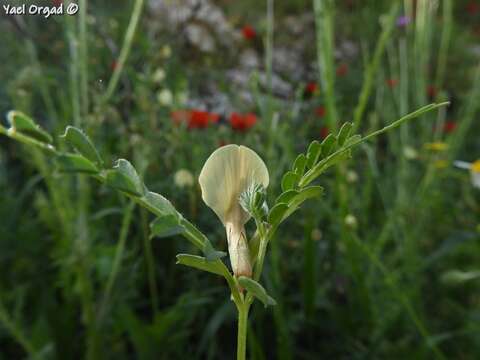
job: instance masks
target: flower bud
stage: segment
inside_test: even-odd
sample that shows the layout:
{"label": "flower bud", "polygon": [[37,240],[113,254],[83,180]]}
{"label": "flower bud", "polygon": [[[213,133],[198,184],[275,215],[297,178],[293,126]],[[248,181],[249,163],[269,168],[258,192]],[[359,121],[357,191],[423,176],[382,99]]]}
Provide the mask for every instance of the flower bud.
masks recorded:
{"label": "flower bud", "polygon": [[345,225],[350,228],[353,229],[355,229],[356,228],[358,224],[357,219],[354,215],[350,214],[348,214],[345,218]]}

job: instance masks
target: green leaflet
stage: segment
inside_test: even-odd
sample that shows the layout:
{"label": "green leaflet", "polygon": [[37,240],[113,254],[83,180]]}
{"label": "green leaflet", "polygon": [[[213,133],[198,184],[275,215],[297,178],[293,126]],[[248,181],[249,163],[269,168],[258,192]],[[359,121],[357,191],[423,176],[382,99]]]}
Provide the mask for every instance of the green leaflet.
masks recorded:
{"label": "green leaflet", "polygon": [[7,119],[12,129],[25,135],[45,143],[50,143],[53,141],[52,137],[29,117],[23,113],[19,111],[10,111],[7,115]]}
{"label": "green leaflet", "polygon": [[352,123],[348,122],[346,122],[341,128],[338,134],[337,138],[338,138],[337,142],[339,146],[343,146],[345,142],[349,137],[353,127]]}
{"label": "green leaflet", "polygon": [[309,169],[313,167],[316,163],[318,160],[321,153],[322,147],[320,143],[316,140],[315,140],[310,143],[310,144],[307,150],[307,158],[306,167]]}
{"label": "green leaflet", "polygon": [[278,196],[275,202],[275,204],[282,203],[289,203],[292,198],[299,194],[299,191],[295,190],[289,190],[285,192],[284,192]]}
{"label": "green leaflet", "polygon": [[80,173],[97,174],[99,171],[97,167],[93,163],[83,156],[79,154],[66,153],[59,155],[56,159],[56,164],[60,172],[69,173]]}
{"label": "green leaflet", "polygon": [[306,166],[307,160],[306,156],[303,154],[299,154],[296,159],[293,165],[292,171],[300,177],[303,176]]}
{"label": "green leaflet", "polygon": [[156,237],[161,238],[168,237],[180,234],[186,231],[185,227],[182,226],[179,221],[177,216],[171,215],[167,215],[160,217],[156,218],[150,225],[151,233],[151,237]]}
{"label": "green leaflet", "polygon": [[106,184],[114,188],[133,195],[138,196],[142,196],[144,192],[144,186],[134,167],[127,160],[123,159],[119,159],[115,164],[114,168],[106,171]]}
{"label": "green leaflet", "polygon": [[103,162],[97,150],[91,141],[85,133],[81,130],[72,126],[67,126],[65,133],[61,136],[73,147],[82,155],[97,165],[102,166]]}
{"label": "green leaflet", "polygon": [[158,216],[160,217],[168,215],[172,215],[180,220],[181,216],[173,206],[170,201],[161,195],[157,193],[149,191],[146,191],[145,195],[141,199],[148,209],[149,209]]}
{"label": "green leaflet", "polygon": [[239,284],[255,297],[263,303],[265,307],[269,306],[273,306],[277,304],[275,300],[270,296],[267,293],[263,286],[254,280],[248,277],[240,276],[238,279]]}
{"label": "green leaflet", "polygon": [[271,210],[268,217],[268,222],[273,226],[277,225],[283,220],[284,216],[288,209],[288,205],[284,203],[277,203]]}
{"label": "green leaflet", "polygon": [[282,191],[285,191],[293,189],[298,181],[300,177],[298,174],[292,171],[288,171],[283,177],[281,183]]}
{"label": "green leaflet", "polygon": [[330,134],[322,141],[321,146],[321,156],[324,157],[328,156],[329,154],[333,152],[334,149],[337,142],[337,138],[332,134]]}
{"label": "green leaflet", "polygon": [[177,264],[179,264],[195,268],[204,271],[219,275],[223,277],[224,273],[219,263],[207,261],[206,258],[199,256],[187,254],[177,254]]}

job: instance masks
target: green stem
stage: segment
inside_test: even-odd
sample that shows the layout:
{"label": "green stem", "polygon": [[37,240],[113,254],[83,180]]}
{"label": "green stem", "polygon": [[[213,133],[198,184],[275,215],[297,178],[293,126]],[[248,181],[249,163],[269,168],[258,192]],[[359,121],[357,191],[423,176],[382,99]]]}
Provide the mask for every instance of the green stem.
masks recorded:
{"label": "green stem", "polygon": [[134,6],[128,27],[125,36],[121,51],[119,56],[118,61],[108,85],[106,92],[102,100],[103,104],[104,103],[108,102],[114,91],[118,83],[120,76],[130,52],[133,40],[137,27],[142,10],[143,6],[144,0],[136,0]]}
{"label": "green stem", "polygon": [[11,335],[24,349],[27,353],[33,357],[35,353],[34,347],[25,336],[21,329],[17,325],[9,316],[2,302],[0,300],[0,323]]}
{"label": "green stem", "polygon": [[275,130],[276,124],[274,112],[273,89],[272,83],[273,65],[274,20],[274,0],[267,0],[266,30],[265,51],[265,65],[267,81],[267,90],[268,94],[265,109],[264,111],[269,130],[268,133],[269,135],[267,140],[266,153],[267,158],[269,161],[273,161],[273,157],[275,153],[274,149],[274,145],[276,142],[276,135],[277,131]]}
{"label": "green stem", "polygon": [[246,303],[242,303],[237,306],[238,310],[238,325],[237,348],[237,360],[245,360],[246,358],[247,331],[248,329],[248,321],[249,305]]}
{"label": "green stem", "polygon": [[452,26],[453,4],[452,0],[443,0],[443,11],[442,32],[440,46],[438,56],[437,70],[435,83],[435,87],[438,89],[442,88],[445,76],[445,72],[447,65],[448,53],[452,31]]}
{"label": "green stem", "polygon": [[116,248],[115,256],[111,272],[110,272],[105,289],[101,307],[100,310],[100,315],[97,321],[101,321],[103,315],[107,304],[110,298],[111,293],[120,268],[121,261],[123,257],[126,242],[131,222],[133,211],[135,207],[135,203],[131,200],[130,202],[125,210],[122,221],[118,242]]}
{"label": "green stem", "polygon": [[[58,115],[55,109],[55,106],[51,94],[49,90],[47,81],[39,80],[41,81],[37,81],[41,96],[45,104],[48,113],[54,120],[58,119]],[[26,40],[26,47],[29,53],[31,60],[35,67],[38,72],[38,79],[46,78],[45,77],[42,67],[38,58],[37,49],[35,45],[31,40]]]}
{"label": "green stem", "polygon": [[365,76],[360,94],[358,103],[355,109],[354,114],[353,128],[352,133],[355,133],[358,129],[367,105],[373,86],[375,78],[377,74],[381,59],[387,43],[391,36],[395,21],[399,8],[399,3],[393,3],[381,35],[376,46],[373,57],[370,63],[369,63],[365,72]]}
{"label": "green stem", "polygon": [[80,0],[79,3],[79,59],[80,91],[82,102],[82,116],[87,117],[89,108],[88,89],[88,49],[87,26],[87,0]]}
{"label": "green stem", "polygon": [[149,289],[152,301],[151,307],[152,305],[153,314],[157,315],[158,305],[158,293],[156,284],[155,279],[155,264],[150,238],[148,235],[147,213],[142,208],[141,215],[142,227],[145,229],[146,226],[147,230],[144,234],[143,238],[144,242],[144,247],[147,269],[147,274],[149,286]]}
{"label": "green stem", "polygon": [[335,131],[337,124],[337,115],[334,86],[335,81],[334,58],[334,2],[330,0],[313,0],[316,29],[317,53],[318,61],[320,72],[320,80],[325,97],[327,112],[327,121],[330,131]]}
{"label": "green stem", "polygon": [[78,42],[74,29],[73,17],[66,17],[66,35],[69,46],[70,59],[71,59],[69,66],[69,84],[71,95],[72,108],[73,116],[73,124],[78,127],[82,126],[81,125],[81,107],[78,82],[79,76],[79,65]]}
{"label": "green stem", "polygon": [[256,220],[257,228],[260,232],[260,236],[261,236],[256,266],[254,272],[254,280],[259,281],[261,275],[263,270],[264,260],[266,252],[267,247],[269,242],[278,227],[276,226],[273,227],[267,230],[266,232],[264,224],[260,221]]}
{"label": "green stem", "polygon": [[431,339],[430,333],[425,326],[416,313],[407,296],[405,296],[405,291],[400,287],[390,271],[386,268],[382,262],[370,249],[366,244],[360,241],[357,237],[353,236],[352,240],[357,247],[366,255],[373,264],[381,273],[386,284],[391,288],[392,292],[397,298],[408,314],[422,337],[424,338],[425,342],[438,359],[447,359],[441,351]]}

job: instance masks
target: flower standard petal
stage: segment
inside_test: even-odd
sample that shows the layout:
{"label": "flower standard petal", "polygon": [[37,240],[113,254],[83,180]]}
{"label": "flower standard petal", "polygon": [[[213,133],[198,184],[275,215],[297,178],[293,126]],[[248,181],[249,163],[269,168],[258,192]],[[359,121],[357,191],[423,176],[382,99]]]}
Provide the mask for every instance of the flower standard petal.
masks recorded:
{"label": "flower standard petal", "polygon": [[252,184],[259,184],[266,188],[269,182],[269,176],[268,171],[262,159],[252,150],[244,146],[232,145],[226,145],[213,152],[205,163],[199,177],[203,201],[215,212],[226,228],[231,264],[235,275],[251,276],[251,264],[249,256],[248,246],[245,234],[244,225],[249,219],[250,215],[244,211],[239,202],[240,194]]}

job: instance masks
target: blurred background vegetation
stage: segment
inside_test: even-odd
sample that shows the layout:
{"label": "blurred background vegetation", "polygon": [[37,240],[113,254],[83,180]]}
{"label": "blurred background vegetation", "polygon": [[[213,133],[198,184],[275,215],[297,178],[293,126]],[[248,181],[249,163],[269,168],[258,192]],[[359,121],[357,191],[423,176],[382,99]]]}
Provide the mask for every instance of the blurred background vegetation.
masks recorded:
{"label": "blurred background vegetation", "polygon": [[[279,304],[273,309],[255,305],[250,317],[248,346],[250,359],[478,359],[480,355],[480,317],[479,276],[480,264],[479,191],[470,180],[477,174],[453,167],[453,160],[472,162],[480,157],[478,112],[480,96],[480,2],[471,0],[339,1],[319,0],[245,1],[169,0],[95,1],[78,0],[79,12],[73,16],[8,16],[0,12],[0,114],[14,109],[27,113],[56,136],[70,123],[84,128],[109,164],[121,157],[130,159],[151,189],[168,197],[185,217],[199,226],[219,249],[226,250],[225,232],[215,215],[202,203],[197,178],[206,157],[222,144],[237,143],[249,146],[263,157],[271,173],[270,203],[279,192],[281,176],[310,142],[337,130],[344,121],[352,121],[361,133],[373,132],[428,102],[449,100],[451,106],[426,116],[356,150],[352,159],[324,175],[320,183],[327,191],[320,201],[311,202],[281,227],[269,250],[263,283]],[[175,265],[175,254],[194,251],[181,237],[157,239],[149,236],[149,215],[112,190],[82,176],[60,175],[52,161],[40,152],[1,137],[0,146],[0,359],[230,359],[236,344],[235,310],[222,279]],[[43,1],[42,5],[60,5],[61,1]],[[1,4],[21,4],[18,0],[5,0]]]}

